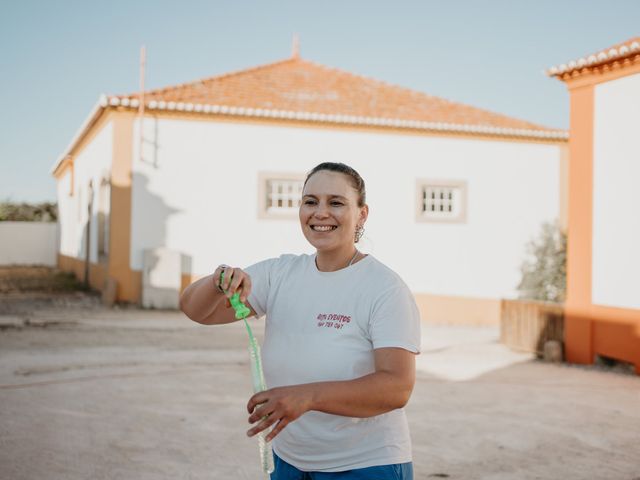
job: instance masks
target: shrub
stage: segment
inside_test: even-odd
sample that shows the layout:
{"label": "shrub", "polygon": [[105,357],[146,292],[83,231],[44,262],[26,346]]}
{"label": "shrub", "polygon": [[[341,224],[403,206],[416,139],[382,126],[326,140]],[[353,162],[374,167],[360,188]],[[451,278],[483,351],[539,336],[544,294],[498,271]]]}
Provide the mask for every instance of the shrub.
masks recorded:
{"label": "shrub", "polygon": [[522,278],[517,288],[522,299],[538,300],[554,302],[563,302],[566,294],[566,258],[567,236],[555,223],[543,223],[539,236],[527,244],[527,257],[521,267]]}
{"label": "shrub", "polygon": [[56,203],[49,202],[45,202],[37,204],[19,203],[13,203],[6,201],[0,203],[0,221],[26,221],[53,222],[57,221],[58,216],[58,212]]}

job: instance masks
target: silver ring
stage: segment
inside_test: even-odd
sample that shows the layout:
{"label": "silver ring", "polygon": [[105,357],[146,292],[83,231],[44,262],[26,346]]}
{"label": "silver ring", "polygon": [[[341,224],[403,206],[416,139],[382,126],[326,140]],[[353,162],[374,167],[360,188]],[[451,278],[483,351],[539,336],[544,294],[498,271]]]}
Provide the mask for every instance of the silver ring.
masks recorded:
{"label": "silver ring", "polygon": [[220,292],[224,293],[224,291],[222,287],[222,280],[224,272],[226,268],[230,268],[230,266],[225,264],[220,264],[217,268],[221,271],[217,281],[216,286]]}

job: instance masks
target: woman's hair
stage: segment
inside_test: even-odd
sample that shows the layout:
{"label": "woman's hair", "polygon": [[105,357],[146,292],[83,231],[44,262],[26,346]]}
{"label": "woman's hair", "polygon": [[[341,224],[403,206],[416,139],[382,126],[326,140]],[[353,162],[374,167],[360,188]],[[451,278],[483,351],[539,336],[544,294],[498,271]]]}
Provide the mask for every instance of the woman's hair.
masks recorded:
{"label": "woman's hair", "polygon": [[315,167],[308,173],[304,183],[303,189],[311,176],[320,171],[328,171],[341,173],[348,176],[353,187],[356,191],[358,195],[358,206],[361,207],[365,205],[366,201],[365,182],[355,169],[343,163],[323,162]]}

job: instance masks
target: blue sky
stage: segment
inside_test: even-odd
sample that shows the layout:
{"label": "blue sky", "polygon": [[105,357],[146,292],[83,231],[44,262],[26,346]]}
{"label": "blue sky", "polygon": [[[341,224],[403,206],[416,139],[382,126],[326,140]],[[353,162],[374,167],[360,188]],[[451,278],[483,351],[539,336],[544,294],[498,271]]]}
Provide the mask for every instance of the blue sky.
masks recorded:
{"label": "blue sky", "polygon": [[543,0],[337,1],[156,0],[66,1],[0,1],[0,101],[3,109],[0,118],[0,200],[31,201],[55,200],[55,183],[49,172],[102,93],[126,93],[138,90],[140,45],[147,46],[147,88],[156,88],[280,60],[290,56],[293,32],[299,33],[302,58],[552,127],[568,128],[568,95],[563,83],[545,76],[545,69],[640,35],[640,0]]}

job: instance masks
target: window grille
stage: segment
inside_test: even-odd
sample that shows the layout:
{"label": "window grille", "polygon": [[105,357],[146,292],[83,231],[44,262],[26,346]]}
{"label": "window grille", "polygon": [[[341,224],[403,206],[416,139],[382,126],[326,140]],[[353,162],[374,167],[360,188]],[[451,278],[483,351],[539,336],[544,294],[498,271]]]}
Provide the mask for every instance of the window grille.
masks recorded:
{"label": "window grille", "polygon": [[418,220],[425,221],[464,222],[466,214],[466,182],[454,181],[419,181],[418,186],[418,210],[417,212]]}
{"label": "window grille", "polygon": [[298,210],[300,204],[302,192],[302,181],[294,180],[272,179],[268,179],[266,191],[267,193],[266,206],[267,212],[274,213],[290,213]]}
{"label": "window grille", "polygon": [[292,173],[266,173],[260,172],[258,175],[258,197],[259,201],[258,210],[258,218],[267,219],[296,219],[298,216],[298,211],[301,201],[304,179],[304,174]]}

